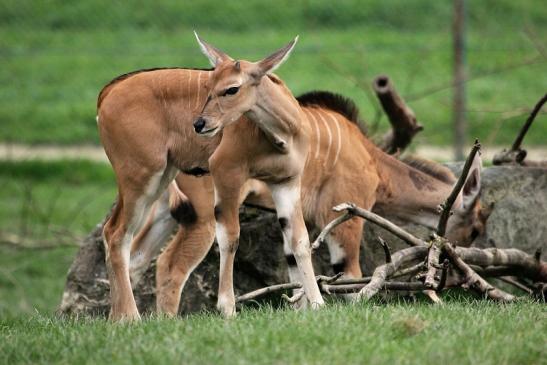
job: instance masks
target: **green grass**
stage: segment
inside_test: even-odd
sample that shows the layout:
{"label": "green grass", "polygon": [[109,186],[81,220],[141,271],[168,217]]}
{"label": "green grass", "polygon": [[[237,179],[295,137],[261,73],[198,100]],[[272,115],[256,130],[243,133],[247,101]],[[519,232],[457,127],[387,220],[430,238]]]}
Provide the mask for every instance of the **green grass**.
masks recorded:
{"label": "green grass", "polygon": [[316,312],[295,312],[291,310],[276,310],[266,307],[255,310],[244,310],[236,319],[226,320],[215,314],[200,314],[177,319],[145,319],[141,324],[119,325],[96,319],[58,319],[47,315],[0,319],[0,363],[71,363],[88,364],[101,363],[122,364],[176,363],[191,364],[297,364],[440,364],[546,364],[547,319],[544,305],[528,302],[504,306],[482,301],[452,301],[442,307],[428,304],[391,303],[383,305],[365,304],[354,306],[335,304]]}
{"label": "green grass", "polygon": [[[418,137],[418,143],[444,144],[451,141],[451,56],[451,3],[423,1],[342,1],[335,4],[326,0],[307,3],[280,1],[274,6],[262,1],[231,2],[221,5],[211,0],[196,2],[163,1],[132,6],[127,3],[89,0],[75,2],[53,1],[46,2],[4,1],[0,15],[0,54],[2,58],[0,100],[0,141],[31,143],[98,143],[95,112],[96,96],[103,85],[115,76],[136,69],[160,66],[207,66],[206,60],[199,52],[191,31],[196,28],[208,40],[238,58],[258,59],[284,44],[298,33],[302,36],[295,52],[278,72],[296,94],[313,89],[333,90],[355,99],[369,123],[375,123],[376,100],[367,98],[365,91],[374,75],[389,74],[427,129]],[[526,117],[526,113],[544,93],[547,80],[547,60],[541,56],[524,30],[531,29],[540,43],[547,38],[547,11],[540,0],[511,1],[468,1],[468,74],[473,80],[467,83],[468,99],[469,140],[476,137],[489,144],[509,144]],[[526,144],[544,144],[547,127],[540,117],[525,140]],[[536,60],[532,65],[512,68],[528,60]],[[381,122],[380,129],[388,128],[385,117]]]}
{"label": "green grass", "polygon": [[86,234],[105,216],[114,200],[116,192],[116,186],[113,172],[109,165],[77,160],[49,162],[31,161],[17,163],[9,162],[0,162],[0,233],[19,236],[30,241],[53,244],[57,242],[69,243]]}
{"label": "green grass", "polygon": [[0,245],[0,318],[33,315],[37,313],[52,314],[60,302],[67,272],[76,252],[77,247],[60,247],[52,249],[26,249]]}
{"label": "green grass", "polygon": [[[426,302],[409,303],[393,300],[386,303],[374,302],[352,306],[338,302],[330,302],[325,309],[315,312],[294,312],[286,308],[276,309],[266,306],[255,309],[245,308],[235,320],[225,320],[215,313],[201,313],[175,319],[145,318],[141,323],[130,325],[112,324],[103,319],[75,318],[59,318],[53,314],[60,301],[67,271],[77,248],[63,246],[47,249],[32,249],[0,244],[0,364],[33,363],[93,364],[98,363],[124,364],[157,363],[211,364],[216,363],[263,364],[305,363],[360,364],[435,364],[444,363],[471,364],[546,364],[547,314],[545,305],[525,300],[511,305],[502,305],[460,296],[447,296],[445,306],[434,306]],[[53,243],[64,238],[50,228],[59,226],[68,227],[68,234],[85,235],[104,215],[114,198],[114,178],[109,166],[83,161],[60,161],[52,163],[35,161],[22,163],[0,163],[0,232],[20,234],[22,226],[26,227],[25,238]],[[23,215],[23,203],[30,196],[30,203]],[[22,216],[27,223],[22,225]]]}

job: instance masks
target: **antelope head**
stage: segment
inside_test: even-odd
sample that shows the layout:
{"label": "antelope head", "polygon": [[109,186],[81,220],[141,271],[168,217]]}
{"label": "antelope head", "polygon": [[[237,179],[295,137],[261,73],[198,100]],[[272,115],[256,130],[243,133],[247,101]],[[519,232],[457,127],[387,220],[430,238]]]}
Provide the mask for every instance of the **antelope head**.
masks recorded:
{"label": "antelope head", "polygon": [[449,241],[464,246],[469,246],[479,237],[484,236],[486,229],[486,221],[490,214],[492,206],[486,208],[481,206],[480,200],[481,184],[481,175],[482,163],[479,154],[477,153],[471,167],[470,171],[458,198],[453,207],[453,215],[448,219],[447,226],[446,236]]}
{"label": "antelope head", "polygon": [[195,132],[201,135],[211,137],[220,132],[223,128],[237,120],[255,106],[258,96],[258,88],[264,76],[271,73],[281,65],[288,57],[296,44],[298,37],[282,48],[258,62],[241,61],[235,60],[215,47],[203,41],[199,36],[195,34],[201,49],[215,68],[207,84],[208,96],[202,110],[193,124]]}

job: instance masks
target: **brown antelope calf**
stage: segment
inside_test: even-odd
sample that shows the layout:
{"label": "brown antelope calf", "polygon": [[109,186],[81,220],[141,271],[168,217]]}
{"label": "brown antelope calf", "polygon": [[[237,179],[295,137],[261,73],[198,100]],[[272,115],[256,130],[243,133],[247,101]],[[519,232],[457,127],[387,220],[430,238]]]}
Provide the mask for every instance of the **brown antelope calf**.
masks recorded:
{"label": "brown antelope calf", "polygon": [[[264,77],[263,65],[271,62],[268,58],[258,63],[234,60],[224,53],[197,38],[215,68],[207,86],[209,92],[207,100],[194,124],[196,132],[211,137],[244,115],[257,125],[253,128],[240,122],[231,131],[244,136],[246,129],[255,129],[255,135],[264,135],[262,145],[241,139],[237,149],[225,144],[220,145],[209,160],[215,191],[216,236],[220,247],[221,263],[219,295],[219,306],[229,315],[236,309],[232,279],[233,263],[239,235],[239,211],[241,189],[250,178],[259,178],[269,185],[283,233],[285,250],[291,264],[297,263],[299,273],[292,271],[291,278],[298,278],[310,298],[307,282],[312,281],[301,268],[303,256],[308,263],[309,253],[308,238],[302,215],[312,219],[315,224],[321,227],[334,217],[329,208],[338,203],[349,200],[370,210],[376,203],[379,208],[400,202],[398,214],[407,215],[426,224],[435,225],[437,207],[449,194],[453,182],[441,184],[434,177],[402,163],[381,151],[361,133],[355,123],[348,122],[348,117],[336,112],[336,102],[345,103],[328,94],[313,93],[296,100],[280,79],[272,75]],[[358,256],[362,225],[358,220],[352,220],[331,237],[329,245],[331,256],[335,263],[342,263],[346,276],[361,277]],[[462,222],[456,222],[471,206],[476,207],[480,184],[478,160],[464,189],[465,195],[455,203],[460,212],[452,221],[450,231],[452,235]],[[272,59],[285,58],[294,43],[272,55]],[[422,210],[416,219],[416,207]],[[279,153],[271,153],[275,147]]]}
{"label": "brown antelope calf", "polygon": [[[367,194],[373,194],[375,201],[375,210],[435,229],[439,215],[437,208],[449,194],[456,179],[449,169],[434,162],[413,157],[399,160],[383,152],[370,142],[357,126],[359,121],[357,108],[350,100],[328,92],[311,92],[297,98],[307,118],[306,123],[313,132],[310,137],[311,148],[304,171],[301,195],[305,219],[318,228],[322,227],[336,215],[330,208],[334,205],[348,200],[370,208],[370,201],[366,201]],[[204,191],[203,186],[210,186],[210,177],[197,178],[180,174],[177,178],[177,185],[184,187],[188,197],[182,196],[177,188],[172,189],[156,204],[170,205],[171,215],[168,209],[162,209],[155,220],[171,221],[171,227],[180,222],[180,230],[159,258],[157,268],[157,302],[159,311],[176,314],[178,309],[181,291],[189,275],[201,260],[199,255],[190,256],[188,249],[184,263],[179,259],[181,250],[190,246],[197,252],[207,252],[212,242],[185,233],[200,227],[194,223],[201,216],[213,218],[203,207],[204,203],[212,209],[213,197],[211,192]],[[447,238],[461,245],[470,245],[477,236],[484,233],[486,216],[479,203],[480,181],[480,160],[477,156],[462,193],[454,207],[454,213],[448,221]],[[362,227],[358,219],[353,219],[337,227],[327,239],[331,262],[334,272],[344,272],[346,277],[361,277],[359,255]],[[166,242],[161,236],[150,238],[154,229],[142,229],[147,232],[134,241],[131,260],[132,281],[138,282],[138,274],[148,267],[148,263]],[[270,209],[274,208],[269,190],[262,183],[250,179],[244,187],[240,200]],[[291,281],[299,281],[294,258],[289,247],[284,245]],[[188,198],[201,202],[188,215]],[[367,184],[371,174],[378,176],[378,183],[375,189]],[[201,218],[201,225],[210,226],[214,223]],[[147,226],[154,224],[152,218]],[[227,128],[238,128],[237,124]],[[137,261],[134,256],[143,258]],[[178,198],[171,195],[178,194]]]}
{"label": "brown antelope calf", "polygon": [[[233,315],[235,308],[232,280],[233,257],[239,233],[237,214],[243,187],[249,178],[256,178],[268,183],[280,219],[290,227],[284,230],[284,238],[293,251],[307,297],[314,306],[321,306],[323,302],[313,271],[309,241],[303,218],[300,202],[300,181],[308,149],[308,138],[301,126],[302,115],[298,103],[282,83],[269,74],[287,58],[297,40],[257,63],[233,61],[220,51],[200,41],[202,48],[217,67],[214,72],[161,70],[128,74],[113,80],[99,95],[97,120],[102,144],[115,172],[118,186],[118,199],[111,216],[105,224],[103,233],[106,247],[106,263],[111,289],[111,319],[139,319],[131,287],[129,272],[131,243],[134,235],[142,225],[152,204],[160,197],[179,170],[198,176],[211,168],[215,184],[217,224],[216,229],[221,255],[218,307],[227,315]],[[187,245],[181,249],[193,258],[201,258],[207,251],[205,245],[197,247]],[[193,137],[191,120],[195,119],[198,107],[208,120],[199,117],[193,125],[193,129],[210,139]],[[226,124],[237,120],[244,115],[248,116],[238,123],[238,128],[226,129],[221,142],[219,133]],[[227,66],[240,74],[226,83]],[[209,227],[195,229],[206,238],[213,236]],[[189,204],[200,205],[199,196],[188,196]],[[206,222],[214,221],[211,216],[204,216]]]}

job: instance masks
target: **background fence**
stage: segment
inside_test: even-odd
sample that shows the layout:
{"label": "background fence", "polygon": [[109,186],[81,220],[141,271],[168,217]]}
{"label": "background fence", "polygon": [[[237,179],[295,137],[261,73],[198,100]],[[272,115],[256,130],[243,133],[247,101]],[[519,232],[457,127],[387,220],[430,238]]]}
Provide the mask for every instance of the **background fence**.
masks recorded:
{"label": "background fence", "polygon": [[[374,129],[388,128],[375,98],[370,95],[370,80],[380,73],[389,75],[427,129],[419,136],[419,143],[436,144],[452,143],[452,30],[453,1],[398,0],[382,1],[260,1],[256,0],[238,1],[107,1],[101,0],[71,1],[53,0],[47,1],[3,0],[0,4],[0,81],[0,142],[69,144],[98,143],[95,121],[95,101],[100,88],[115,76],[135,69],[168,66],[207,66],[207,61],[200,53],[192,33],[195,28],[205,39],[238,58],[259,59],[299,34],[300,41],[290,60],[278,72],[296,94],[313,89],[333,90],[353,98],[361,108],[363,117]],[[467,2],[467,101],[468,140],[478,137],[486,144],[506,144],[510,142],[526,114],[545,91],[547,83],[547,8],[542,0],[483,0]],[[525,141],[529,144],[545,144],[547,123],[537,123]]]}

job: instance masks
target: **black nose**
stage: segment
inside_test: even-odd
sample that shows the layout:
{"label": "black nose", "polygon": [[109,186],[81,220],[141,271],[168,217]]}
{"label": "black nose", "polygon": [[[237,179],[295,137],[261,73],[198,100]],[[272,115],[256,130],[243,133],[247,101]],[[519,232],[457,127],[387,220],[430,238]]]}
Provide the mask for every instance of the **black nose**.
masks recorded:
{"label": "black nose", "polygon": [[206,121],[204,118],[200,117],[199,117],[193,124],[195,132],[200,133],[203,129],[205,127]]}

